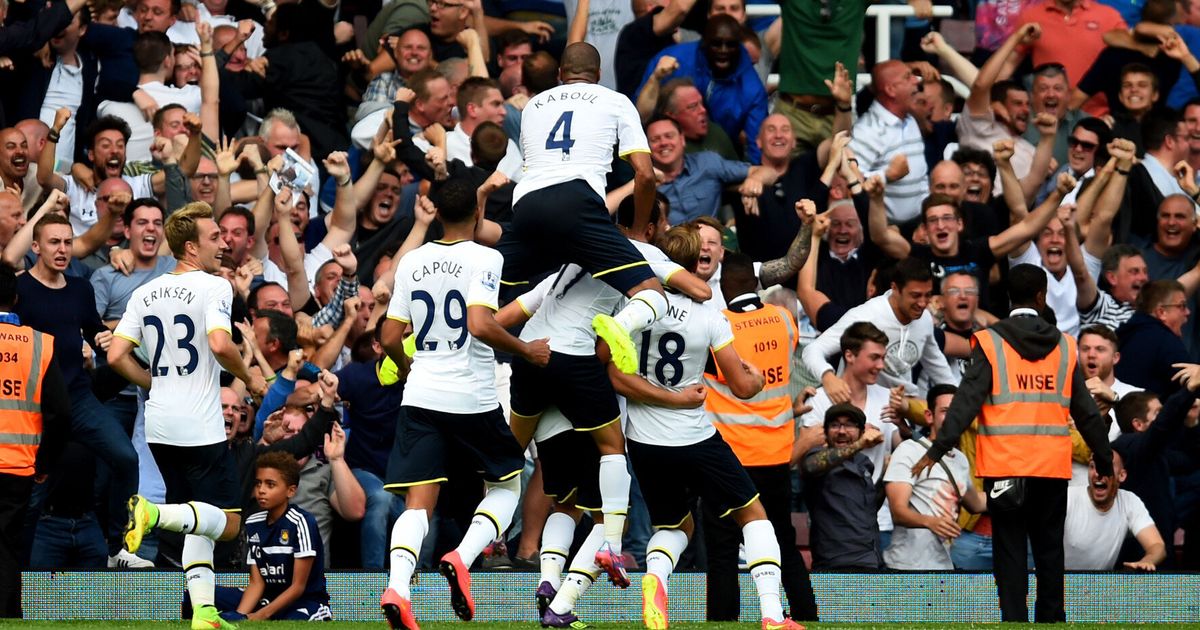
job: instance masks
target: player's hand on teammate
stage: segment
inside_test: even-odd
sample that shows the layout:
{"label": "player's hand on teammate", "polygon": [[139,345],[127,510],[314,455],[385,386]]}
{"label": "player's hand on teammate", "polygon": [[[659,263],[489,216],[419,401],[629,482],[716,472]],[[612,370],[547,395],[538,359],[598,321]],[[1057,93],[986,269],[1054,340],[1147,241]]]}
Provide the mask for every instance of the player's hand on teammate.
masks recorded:
{"label": "player's hand on teammate", "polygon": [[706,389],[702,382],[687,386],[677,393],[678,408],[686,409],[702,407],[706,399]]}
{"label": "player's hand on teammate", "polygon": [[551,353],[548,337],[524,343],[524,347],[523,358],[537,367],[545,367],[548,363]]}

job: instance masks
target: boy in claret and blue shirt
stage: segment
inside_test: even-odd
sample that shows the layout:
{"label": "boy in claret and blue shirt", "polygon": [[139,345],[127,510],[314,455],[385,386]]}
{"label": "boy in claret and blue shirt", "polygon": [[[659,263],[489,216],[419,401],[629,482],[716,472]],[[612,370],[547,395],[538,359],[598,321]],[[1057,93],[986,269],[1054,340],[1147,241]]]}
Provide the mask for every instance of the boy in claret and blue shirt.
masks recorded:
{"label": "boy in claret and blue shirt", "polygon": [[216,587],[216,604],[223,618],[228,621],[251,620],[327,621],[332,619],[324,572],[324,551],[316,521],[312,515],[289,502],[296,492],[300,476],[300,467],[292,455],[282,452],[270,452],[259,457],[256,463],[255,499],[262,510],[248,517],[245,523],[248,550],[246,563],[250,568],[247,588]]}

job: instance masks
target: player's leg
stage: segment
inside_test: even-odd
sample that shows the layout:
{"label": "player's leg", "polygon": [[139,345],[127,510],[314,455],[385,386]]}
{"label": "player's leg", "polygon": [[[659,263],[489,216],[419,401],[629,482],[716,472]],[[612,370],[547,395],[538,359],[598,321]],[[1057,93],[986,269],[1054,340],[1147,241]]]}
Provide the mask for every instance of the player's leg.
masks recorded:
{"label": "player's leg", "polygon": [[[588,627],[572,612],[578,601],[596,581],[602,573],[602,569],[595,563],[594,558],[604,540],[604,527],[602,522],[597,522],[589,533],[572,559],[561,585],[541,619],[542,627],[575,628]],[[603,516],[595,515],[598,520]]]}
{"label": "player's leg", "polygon": [[693,469],[701,481],[697,486],[703,501],[710,502],[719,518],[731,518],[740,526],[752,577],[758,594],[763,628],[767,630],[804,630],[802,626],[783,615],[781,592],[782,577],[780,545],[753,482],[730,447],[718,433],[695,446],[691,453]]}
{"label": "player's leg", "polygon": [[544,616],[551,602],[561,588],[563,571],[568,560],[577,524],[584,508],[594,511],[600,502],[598,486],[599,453],[590,438],[583,433],[570,430],[571,424],[558,408],[549,408],[542,429],[550,437],[539,436],[537,451],[542,472],[541,491],[555,500],[555,512],[551,514],[542,530],[541,549],[541,578],[536,595],[540,616]]}
{"label": "player's leg", "polygon": [[392,451],[389,460],[385,488],[392,492],[405,495],[405,509],[392,526],[389,548],[390,565],[387,586],[381,598],[380,606],[391,628],[413,630],[419,629],[411,608],[410,582],[419,560],[422,546],[429,529],[429,521],[437,502],[441,483],[445,481],[445,441],[438,428],[441,414],[416,407],[404,407],[397,429]]}
{"label": "player's leg", "polygon": [[487,492],[475,511],[471,523],[458,546],[441,558],[438,569],[448,580],[451,590],[451,602],[456,615],[466,621],[474,617],[474,603],[470,591],[470,576],[468,570],[485,546],[505,533],[512,521],[520,493],[520,476],[525,464],[523,448],[519,446],[504,418],[503,410],[498,406],[492,412],[453,416],[450,420],[452,438],[483,472]]}
{"label": "player's leg", "polygon": [[687,498],[687,489],[695,484],[689,453],[693,446],[673,447],[644,444],[631,440],[627,444],[631,465],[640,485],[655,532],[647,544],[646,564],[647,572],[642,581],[643,607],[643,622],[649,628],[660,629],[668,627],[668,580],[692,533],[693,523]]}
{"label": "player's leg", "polygon": [[570,246],[569,261],[578,264],[595,278],[607,283],[630,300],[616,315],[599,314],[593,318],[593,327],[597,334],[609,344],[615,364],[626,374],[637,371],[637,354],[631,335],[641,330],[665,314],[666,302],[661,284],[640,252],[614,225],[602,199],[582,181],[568,183],[575,188],[570,192],[581,200],[576,220],[571,226],[565,242]]}
{"label": "player's leg", "polygon": [[[625,442],[620,423],[620,407],[605,367],[593,356],[576,356],[560,355],[554,371],[557,381],[554,391],[556,404],[578,433],[589,436],[594,446],[589,451],[598,453],[597,481],[605,527],[605,545],[601,547],[598,561],[617,586],[625,587],[629,584],[622,560],[622,540],[629,501],[630,478],[625,451]],[[580,457],[575,466],[591,466],[593,459]]]}
{"label": "player's leg", "polygon": [[[518,357],[513,356],[509,391],[510,414],[510,428],[520,447],[525,449],[532,440],[543,412],[550,405],[548,391],[553,389],[554,372],[550,365],[545,368],[539,368]],[[552,352],[550,362],[554,364],[556,357],[556,353]]]}

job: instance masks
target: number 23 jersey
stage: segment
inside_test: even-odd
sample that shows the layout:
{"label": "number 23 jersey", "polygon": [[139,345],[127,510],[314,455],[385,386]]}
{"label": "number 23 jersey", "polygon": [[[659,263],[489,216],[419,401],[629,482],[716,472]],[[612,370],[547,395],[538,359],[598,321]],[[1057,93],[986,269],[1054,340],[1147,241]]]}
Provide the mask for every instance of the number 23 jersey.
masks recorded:
{"label": "number 23 jersey", "polygon": [[484,306],[494,311],[498,309],[499,290],[503,259],[499,252],[471,241],[442,242],[436,241],[421,246],[404,256],[397,265],[393,297],[389,303],[387,318],[410,324],[416,336],[416,351],[405,388],[404,405],[457,414],[471,414],[492,411],[499,405],[494,383],[495,363],[493,348],[471,336],[467,328],[467,309],[471,306]]}
{"label": "number 23 jersey", "polygon": [[184,446],[202,446],[226,441],[220,402],[220,366],[210,348],[206,335],[215,330],[231,331],[230,315],[232,288],[228,280],[200,271],[190,271],[182,274],[169,273],[158,277],[135,290],[114,333],[142,347],[150,361],[152,384],[145,410],[147,442]]}
{"label": "number 23 jersey", "polygon": [[[640,373],[654,385],[676,391],[701,382],[710,350],[714,352],[733,342],[734,338],[729,322],[721,312],[705,303],[698,303],[683,295],[667,292],[667,313],[633,338],[639,352]],[[644,404],[630,400],[628,404],[628,424],[626,431],[628,438],[641,443],[664,446],[683,446],[697,443],[713,435],[716,430],[707,416],[703,405],[690,409],[674,409]]]}

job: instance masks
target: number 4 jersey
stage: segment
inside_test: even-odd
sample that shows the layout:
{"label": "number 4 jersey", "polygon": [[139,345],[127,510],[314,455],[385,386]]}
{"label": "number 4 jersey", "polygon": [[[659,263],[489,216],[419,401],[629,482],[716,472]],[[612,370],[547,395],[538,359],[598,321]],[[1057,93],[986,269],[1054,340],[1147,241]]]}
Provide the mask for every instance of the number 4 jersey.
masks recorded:
{"label": "number 4 jersey", "polygon": [[495,360],[492,348],[471,336],[467,328],[467,309],[471,306],[483,306],[497,311],[503,257],[499,252],[471,241],[442,242],[436,241],[421,246],[404,256],[397,265],[393,295],[388,307],[387,318],[411,325],[415,334],[416,351],[405,388],[404,405],[459,415],[493,411],[499,404],[494,384]]}
{"label": "number 4 jersey", "polygon": [[[617,146],[622,157],[635,152],[650,152],[637,110],[625,95],[596,84],[572,83],[545,90],[531,99],[522,112],[521,131],[521,146],[524,157],[524,176],[514,189],[513,205],[529,192],[576,179],[585,180],[601,199],[605,196],[606,175],[611,170],[613,147]],[[563,210],[572,209],[568,203]]]}
{"label": "number 4 jersey", "polygon": [[147,442],[184,446],[201,446],[224,442],[226,438],[220,403],[220,366],[209,347],[207,334],[215,330],[231,331],[230,315],[232,288],[228,280],[200,271],[191,271],[181,274],[168,273],[158,277],[135,290],[114,333],[142,347],[150,361],[152,384],[145,410]]}
{"label": "number 4 jersey", "polygon": [[[714,352],[733,342],[734,338],[729,322],[721,312],[706,303],[698,303],[683,295],[667,292],[667,313],[633,339],[639,347],[640,373],[654,385],[676,391],[701,382],[710,350]],[[629,401],[626,433],[629,439],[645,444],[665,446],[683,446],[697,443],[713,435],[716,430],[707,416],[704,406],[690,409],[672,409]]]}

